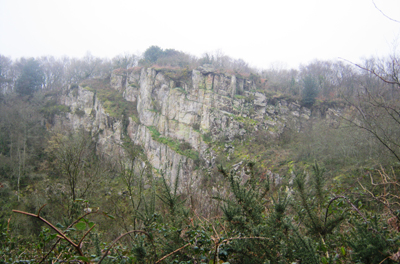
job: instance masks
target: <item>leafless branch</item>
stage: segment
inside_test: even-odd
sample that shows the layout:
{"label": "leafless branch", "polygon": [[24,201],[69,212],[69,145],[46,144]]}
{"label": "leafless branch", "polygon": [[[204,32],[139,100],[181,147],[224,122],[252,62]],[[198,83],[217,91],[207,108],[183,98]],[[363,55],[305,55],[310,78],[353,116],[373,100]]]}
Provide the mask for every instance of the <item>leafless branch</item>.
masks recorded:
{"label": "leafless branch", "polygon": [[[340,115],[341,118],[346,121],[357,127],[366,131],[372,135],[389,151],[390,151],[397,160],[400,161],[400,157],[396,152],[390,145],[388,144],[393,143],[393,141],[387,140],[387,136],[383,137],[379,134],[377,130],[373,129],[373,127],[368,121],[368,119],[364,113],[363,109],[362,109],[357,105],[353,103],[346,99],[345,100],[359,112],[363,119],[365,123],[365,125],[359,124],[353,120],[352,120],[348,118],[343,115]],[[385,136],[385,132],[383,129],[384,134]]]}
{"label": "leafless branch", "polygon": [[[43,263],[43,262],[50,254],[55,248],[58,243],[64,238],[60,236],[59,235],[57,240],[52,247],[48,253],[43,257],[39,263]],[[97,209],[96,211],[90,212],[88,212],[83,215],[70,224],[66,229],[67,230],[77,223],[83,218],[90,214],[97,213],[98,211]],[[44,207],[43,205],[42,208]],[[40,210],[39,211],[40,213]]]}
{"label": "leafless branch", "polygon": [[44,204],[38,211],[37,215],[39,216],[41,211],[47,204]]}
{"label": "leafless branch", "polygon": [[384,82],[389,84],[393,84],[399,86],[400,88],[400,83],[395,81],[391,81],[387,80],[378,74],[373,70],[369,69],[358,64],[352,62],[346,59],[339,57],[339,59],[343,60],[355,66],[372,74],[377,77]]}
{"label": "leafless branch", "polygon": [[354,204],[350,202],[350,201],[347,197],[343,196],[337,196],[333,198],[332,198],[329,203],[326,210],[325,219],[325,225],[327,220],[329,208],[330,206],[335,200],[340,199],[344,199],[359,215],[363,218],[366,223],[367,221],[367,219],[365,217]]}
{"label": "leafless branch", "polygon": [[50,250],[43,258],[42,256],[41,262],[40,260],[39,264],[43,263],[43,262],[50,254],[55,248],[57,244],[61,241],[61,239],[63,238],[59,237]]}
{"label": "leafless branch", "polygon": [[383,15],[390,20],[396,22],[396,23],[400,23],[400,21],[394,19],[386,15],[382,10],[378,8],[374,1],[375,0],[372,0],[372,2],[377,10]]}
{"label": "leafless branch", "polygon": [[154,263],[157,264],[161,262],[161,261],[170,256],[183,249],[192,244],[190,243],[189,243],[185,245],[180,248],[179,248],[172,252],[166,255],[160,259],[156,262]]}
{"label": "leafless branch", "polygon": [[82,237],[78,244],[77,243],[78,247],[81,247],[81,242],[82,244],[83,240],[90,232],[95,226],[94,224]]}
{"label": "leafless branch", "polygon": [[74,247],[78,252],[80,256],[84,256],[83,252],[82,251],[76,243],[75,243],[69,238],[60,230],[48,221],[42,217],[38,215],[17,210],[12,210],[13,212],[22,214],[30,216],[37,218],[46,224],[50,227],[56,232],[64,239]]}
{"label": "leafless branch", "polygon": [[[37,214],[34,214],[22,211],[16,210],[12,210],[13,212],[22,214],[34,217],[45,223],[47,225],[57,233],[59,238],[48,253],[44,256],[40,262],[41,263],[45,260],[59,242],[62,239],[66,240],[71,246],[73,246],[80,256],[84,256],[84,255],[81,249],[81,244],[83,240],[87,235],[94,227],[94,225],[86,232],[80,240],[78,244],[74,243],[70,238],[65,235],[65,233],[60,230],[51,223],[42,217],[40,215],[41,210],[43,209],[46,204],[45,204],[39,209]],[[71,224],[68,228],[72,227],[72,226],[78,222],[83,218],[89,214],[98,212],[96,211],[94,212],[89,212],[80,217]]]}
{"label": "leafless branch", "polygon": [[[389,194],[391,193],[381,195],[377,196],[375,195],[365,187],[358,181],[363,190],[375,200],[380,203],[384,205],[391,213],[394,217],[395,216],[399,221],[400,219],[392,207],[393,204],[398,204],[398,202],[391,202],[385,197],[390,196],[394,196],[392,197],[398,198],[394,195]],[[373,182],[372,176],[370,175],[372,185],[377,186],[377,185],[381,185],[385,187],[387,185],[392,185],[393,183],[388,181],[388,179],[390,179],[389,175],[381,168],[382,169],[378,170],[380,175],[382,179],[382,182],[375,184]],[[396,182],[395,187],[399,184]],[[385,193],[386,193],[386,189],[385,188]]]}

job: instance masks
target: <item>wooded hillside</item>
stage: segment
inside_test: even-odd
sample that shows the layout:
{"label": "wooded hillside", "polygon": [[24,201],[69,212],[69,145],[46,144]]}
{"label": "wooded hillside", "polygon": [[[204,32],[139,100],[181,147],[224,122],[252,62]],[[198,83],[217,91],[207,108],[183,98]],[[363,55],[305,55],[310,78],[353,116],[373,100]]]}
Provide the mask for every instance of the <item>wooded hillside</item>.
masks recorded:
{"label": "wooded hillside", "polygon": [[338,263],[398,263],[400,259],[399,243],[400,217],[399,199],[400,125],[399,77],[400,65],[397,57],[372,58],[359,65],[344,61],[315,61],[298,69],[252,69],[246,62],[218,54],[205,54],[201,59],[176,50],[152,46],[140,57],[126,54],[107,60],[88,55],[81,59],[44,57],[13,60],[0,55],[0,220],[0,263]]}

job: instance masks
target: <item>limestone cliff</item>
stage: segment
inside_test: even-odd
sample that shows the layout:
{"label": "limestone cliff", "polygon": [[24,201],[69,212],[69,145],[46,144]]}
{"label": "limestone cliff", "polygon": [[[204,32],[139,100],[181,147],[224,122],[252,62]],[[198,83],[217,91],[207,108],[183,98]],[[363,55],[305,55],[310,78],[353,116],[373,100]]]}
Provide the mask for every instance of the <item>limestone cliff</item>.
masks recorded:
{"label": "limestone cliff", "polygon": [[[137,68],[114,71],[108,84],[101,88],[95,83],[90,83],[68,91],[61,99],[61,103],[70,106],[71,112],[64,118],[59,118],[58,124],[75,128],[81,127],[97,133],[99,143],[107,155],[121,151],[120,146],[123,137],[128,137],[143,148],[148,160],[156,171],[167,167],[173,177],[178,171],[178,165],[183,166],[180,171],[182,183],[193,184],[197,181],[199,167],[207,168],[215,165],[215,152],[212,147],[212,142],[230,142],[256,130],[266,130],[271,138],[280,134],[289,120],[300,130],[301,123],[311,117],[311,111],[292,100],[268,96],[262,91],[263,83],[258,77],[253,75],[245,76],[238,74],[219,72],[204,65],[195,70],[160,68]],[[113,91],[122,97],[120,104],[127,104],[133,111],[123,110],[119,113],[114,111],[116,102],[110,102],[109,98]],[[331,110],[328,114],[334,115],[335,111]]]}

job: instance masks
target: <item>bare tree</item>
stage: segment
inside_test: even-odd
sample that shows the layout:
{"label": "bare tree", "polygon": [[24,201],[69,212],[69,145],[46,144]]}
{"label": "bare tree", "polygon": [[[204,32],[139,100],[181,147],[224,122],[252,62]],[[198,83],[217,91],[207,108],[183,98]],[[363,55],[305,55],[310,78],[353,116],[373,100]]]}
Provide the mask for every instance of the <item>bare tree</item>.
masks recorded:
{"label": "bare tree", "polygon": [[114,57],[113,59],[112,57],[112,65],[113,69],[117,69],[121,68],[126,69],[131,68],[137,65],[138,61],[138,57],[132,54],[128,53],[124,53]]}
{"label": "bare tree", "polygon": [[2,55],[0,55],[0,93],[5,93],[11,91],[12,91],[13,85],[13,77],[14,73],[13,68],[13,63],[11,59]]}
{"label": "bare tree", "polygon": [[356,95],[352,99],[346,98],[347,102],[352,106],[352,115],[342,115],[342,117],[354,125],[368,132],[398,161],[400,161],[400,104],[399,99],[400,91],[399,72],[400,74],[399,59],[395,56],[391,56],[387,59],[382,59],[377,62],[369,60],[365,65],[353,64],[365,72],[364,76],[360,81],[360,87]]}
{"label": "bare tree", "polygon": [[52,56],[44,56],[40,58],[40,64],[41,64],[45,79],[44,84],[44,89],[47,90],[56,90],[60,89],[65,85],[64,78],[64,65],[62,60],[60,59],[58,60]]}
{"label": "bare tree", "polygon": [[3,165],[11,170],[3,176],[11,181],[15,189],[18,201],[20,200],[20,191],[23,179],[38,165],[39,156],[42,154],[41,151],[43,142],[44,128],[41,123],[42,119],[33,100],[28,101],[18,96],[10,94],[0,104],[0,154]]}
{"label": "bare tree", "polygon": [[58,134],[53,135],[49,142],[47,150],[52,160],[52,166],[61,179],[64,179],[69,193],[69,200],[68,209],[70,217],[74,217],[75,213],[74,208],[74,202],[78,199],[84,199],[92,189],[96,178],[101,173],[101,167],[95,154],[95,146],[89,134],[84,131],[79,131],[68,135]]}

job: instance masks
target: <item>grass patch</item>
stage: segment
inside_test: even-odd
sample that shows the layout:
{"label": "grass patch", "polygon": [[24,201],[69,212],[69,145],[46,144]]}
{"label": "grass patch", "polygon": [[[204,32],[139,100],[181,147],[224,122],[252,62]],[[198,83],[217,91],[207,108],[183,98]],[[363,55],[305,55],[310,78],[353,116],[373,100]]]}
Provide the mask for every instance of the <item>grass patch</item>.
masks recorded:
{"label": "grass patch", "polygon": [[162,72],[163,74],[164,75],[169,78],[176,81],[190,81],[192,72],[189,68],[182,68],[176,67],[170,68],[172,67],[167,67],[153,66],[154,69],[158,72]]}
{"label": "grass patch", "polygon": [[237,121],[243,123],[247,125],[251,125],[253,126],[258,124],[258,121],[255,120],[248,117],[244,117],[235,115],[231,115],[235,121]]}
{"label": "grass patch", "polygon": [[161,137],[161,135],[159,131],[153,126],[149,126],[146,128],[148,128],[152,135],[152,139],[158,142],[166,145],[173,150],[178,153],[191,159],[195,161],[199,161],[199,152],[191,148],[190,144],[186,142],[181,143],[180,141],[167,137]]}
{"label": "grass patch", "polygon": [[186,95],[187,95],[187,91],[180,87],[175,87],[174,89]]}
{"label": "grass patch", "polygon": [[83,89],[94,92],[97,97],[101,102],[106,112],[111,116],[116,118],[120,118],[123,116],[127,117],[128,116],[136,116],[135,120],[139,120],[136,105],[136,103],[130,102],[123,98],[122,93],[118,91],[111,88],[106,79],[105,80],[101,79],[95,79],[89,80],[84,81],[81,85]]}
{"label": "grass patch", "polygon": [[148,126],[147,128],[149,129],[152,134],[152,138],[154,139],[159,137],[161,135],[157,129],[153,126]]}
{"label": "grass patch", "polygon": [[205,83],[202,82],[198,84],[198,88],[201,89],[206,90],[206,86]]}
{"label": "grass patch", "polygon": [[247,97],[240,95],[235,95],[235,98],[238,99],[244,99]]}
{"label": "grass patch", "polygon": [[129,116],[132,118],[132,121],[138,124],[140,123],[140,121],[138,117],[134,115]]}

